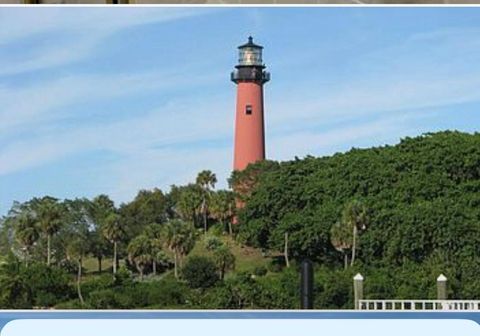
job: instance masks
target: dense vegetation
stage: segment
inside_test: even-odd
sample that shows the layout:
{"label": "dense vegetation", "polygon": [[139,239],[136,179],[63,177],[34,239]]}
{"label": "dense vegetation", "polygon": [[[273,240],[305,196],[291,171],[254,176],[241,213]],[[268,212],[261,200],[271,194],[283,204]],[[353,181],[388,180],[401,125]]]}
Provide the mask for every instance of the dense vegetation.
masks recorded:
{"label": "dense vegetation", "polygon": [[[172,186],[168,194],[158,190],[140,191],[134,200],[118,207],[104,194],[92,199],[58,200],[51,197],[36,198],[24,203],[15,203],[7,216],[1,220],[0,251],[4,257],[0,270],[0,304],[2,308],[52,307],[71,308],[298,308],[298,263],[307,256],[315,262],[316,308],[352,308],[352,276],[359,271],[365,276],[365,294],[367,298],[435,298],[435,278],[442,272],[449,278],[449,295],[453,298],[480,299],[480,172],[480,135],[455,132],[442,132],[402,140],[398,145],[367,149],[353,149],[349,152],[321,158],[308,157],[286,162],[263,161],[231,176],[230,183],[237,194],[224,190],[215,191],[216,176],[209,171],[200,172],[195,183],[184,186]],[[236,213],[235,198],[244,207]]]}

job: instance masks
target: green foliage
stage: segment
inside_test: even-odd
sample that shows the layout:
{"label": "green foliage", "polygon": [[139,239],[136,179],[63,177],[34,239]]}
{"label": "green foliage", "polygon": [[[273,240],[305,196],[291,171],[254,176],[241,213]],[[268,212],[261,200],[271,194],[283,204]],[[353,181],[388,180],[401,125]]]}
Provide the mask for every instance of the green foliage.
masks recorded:
{"label": "green foliage", "polygon": [[70,277],[63,271],[57,268],[47,266],[41,263],[35,263],[24,269],[23,270],[21,275],[25,283],[28,287],[28,292],[30,292],[32,296],[32,302],[33,306],[42,307],[51,307],[57,302],[71,298],[74,292],[70,284]]}
{"label": "green foliage", "polygon": [[143,234],[134,238],[129,244],[127,249],[129,256],[129,260],[135,264],[139,272],[141,277],[143,277],[145,267],[150,264],[151,264],[154,258],[152,241],[147,235]]}
{"label": "green foliage", "polygon": [[204,241],[205,246],[206,250],[210,251],[214,251],[223,246],[224,246],[224,244],[218,237],[212,236],[207,236]]}
{"label": "green foliage", "polygon": [[165,227],[164,235],[164,239],[166,247],[174,254],[175,275],[178,279],[178,267],[179,259],[188,254],[194,247],[197,236],[196,231],[192,224],[183,221],[178,219],[173,219],[168,222]]}
{"label": "green foliage", "polygon": [[235,197],[233,192],[225,190],[219,190],[211,195],[211,197],[209,209],[211,217],[217,220],[223,227],[223,231],[227,232],[231,235],[233,234],[233,230],[232,223],[235,213],[236,206],[235,205]]}
{"label": "green foliage", "polygon": [[187,261],[184,266],[182,270],[182,276],[186,281],[188,285],[192,288],[208,288],[214,286],[219,279],[216,266],[214,261],[207,257],[201,256],[191,256]]}
{"label": "green foliage", "polygon": [[[400,269],[412,262],[422,268],[433,262],[439,271],[446,269],[452,264],[468,264],[470,259],[475,265],[480,252],[480,196],[480,134],[468,134],[456,132],[442,132],[402,140],[399,145],[360,150],[355,148],[346,153],[322,158],[307,157],[303,159],[267,165],[263,163],[249,168],[244,172],[248,192],[242,193],[246,205],[239,214],[239,239],[248,244],[266,249],[281,250],[284,240],[284,232],[288,231],[291,257],[298,260],[306,256],[335,268],[345,263],[343,254],[338,252],[333,245],[349,248],[350,244],[339,242],[332,229],[341,220],[347,206],[355,199],[361,200],[365,210],[360,211],[360,216],[369,219],[365,232],[358,232],[357,262],[367,267],[383,268],[387,266]],[[454,282],[461,281],[462,286],[472,288],[479,274],[466,268],[458,269],[450,278]],[[404,291],[396,291],[395,295],[416,295],[411,286]],[[451,294],[460,299],[463,292],[458,289]],[[243,179],[237,174],[236,183],[241,185]],[[346,243],[353,238],[345,237]]]}
{"label": "green foliage", "polygon": [[268,272],[269,271],[275,273],[281,272],[285,266],[285,262],[283,258],[281,257],[275,257],[271,259],[271,260],[267,265]]}
{"label": "green foliage", "polygon": [[188,288],[174,280],[170,279],[153,282],[135,283],[128,286],[116,287],[108,289],[103,289],[90,293],[87,299],[87,305],[94,309],[122,309],[145,308],[158,308],[156,309],[174,308],[185,304],[186,298],[188,294]]}
{"label": "green foliage", "polygon": [[73,288],[69,285],[70,277],[63,270],[47,266],[40,263],[35,263],[31,264],[27,267],[15,258],[15,257],[10,256],[7,261],[0,266],[0,304],[2,308],[14,308],[51,307],[57,302],[71,298],[73,294]]}
{"label": "green foliage", "polygon": [[147,227],[153,223],[157,224],[161,224],[165,222],[167,218],[166,212],[167,202],[166,198],[162,191],[156,188],[150,191],[148,190],[140,190],[133,201],[127,204],[122,205],[120,209],[120,213],[125,230],[125,233],[130,239],[142,233]]}
{"label": "green foliage", "polygon": [[253,274],[256,276],[264,276],[266,275],[268,271],[266,267],[264,266],[259,266],[254,269]]}
{"label": "green foliage", "polygon": [[213,251],[213,255],[215,264],[220,273],[220,279],[223,280],[226,272],[235,269],[235,264],[236,260],[235,257],[228,246],[222,246]]}
{"label": "green foliage", "polygon": [[[17,258],[10,256],[0,267],[0,308],[58,307],[73,308],[172,308],[290,309],[299,307],[297,262],[308,256],[315,261],[315,308],[351,308],[353,304],[352,277],[359,271],[365,276],[365,298],[416,299],[436,298],[435,279],[441,272],[448,277],[449,298],[480,300],[480,134],[441,132],[402,140],[398,145],[366,149],[353,149],[348,152],[320,158],[308,157],[286,162],[263,161],[233,173],[229,182],[235,191],[212,191],[217,179],[211,171],[201,172],[194,183],[183,186],[173,186],[167,195],[157,189],[139,192],[134,200],[117,208],[107,195],[99,195],[92,200],[80,199],[59,201],[48,196],[14,204],[6,217],[0,219],[0,252],[4,255],[12,251]],[[164,272],[140,281],[123,265],[116,274],[81,274],[83,259],[92,256],[100,262],[110,256],[141,274]],[[206,230],[210,227],[204,245],[194,249],[204,257],[187,257],[195,245],[199,226]],[[183,280],[174,278],[184,258]],[[85,304],[75,299],[75,281],[79,295],[81,290]],[[233,206],[236,201],[245,205],[237,213]],[[269,257],[262,258],[256,248],[269,252]],[[170,260],[174,260],[175,270],[169,273]],[[284,253],[288,256],[290,267],[285,267]],[[235,215],[239,225],[230,225]],[[233,271],[222,281],[218,281],[228,271]],[[237,234],[227,238],[224,232]],[[50,255],[51,267],[45,265]]]}

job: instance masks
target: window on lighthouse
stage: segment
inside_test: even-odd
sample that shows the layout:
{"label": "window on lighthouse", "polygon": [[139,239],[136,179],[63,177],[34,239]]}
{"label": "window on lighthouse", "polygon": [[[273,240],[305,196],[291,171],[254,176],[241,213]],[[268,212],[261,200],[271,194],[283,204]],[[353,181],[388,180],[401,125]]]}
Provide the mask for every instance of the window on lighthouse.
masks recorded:
{"label": "window on lighthouse", "polygon": [[246,109],[245,112],[247,115],[251,115],[252,113],[252,106],[250,105],[246,105]]}

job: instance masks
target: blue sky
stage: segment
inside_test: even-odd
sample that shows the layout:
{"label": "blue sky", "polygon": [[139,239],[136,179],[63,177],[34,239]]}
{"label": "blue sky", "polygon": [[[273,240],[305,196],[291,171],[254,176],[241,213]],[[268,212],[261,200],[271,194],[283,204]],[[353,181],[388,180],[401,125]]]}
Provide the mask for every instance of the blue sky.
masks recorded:
{"label": "blue sky", "polygon": [[250,34],[265,47],[264,59],[273,78],[265,87],[267,154],[269,159],[283,160],[310,155],[320,156],[350,149],[396,143],[403,137],[447,129],[474,132],[480,130],[480,8],[213,8],[52,8],[0,8],[0,215],[5,214],[14,200],[23,201],[35,196],[50,195],[60,198],[91,197],[101,193],[109,194],[117,203],[130,201],[139,190],[157,187],[167,190],[171,184],[181,184],[193,181],[198,171],[209,168],[218,175],[220,187],[225,187],[232,165],[232,145],[236,86],[229,81],[229,74],[237,60],[237,46]]}

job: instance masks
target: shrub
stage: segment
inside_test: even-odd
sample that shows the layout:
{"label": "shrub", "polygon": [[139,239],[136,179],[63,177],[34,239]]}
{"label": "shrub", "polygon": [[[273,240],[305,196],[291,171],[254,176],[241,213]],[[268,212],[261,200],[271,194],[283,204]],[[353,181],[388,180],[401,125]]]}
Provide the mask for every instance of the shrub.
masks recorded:
{"label": "shrub", "polygon": [[224,244],[218,237],[212,236],[208,236],[205,240],[205,248],[209,251],[214,251],[223,246]]}
{"label": "shrub", "polygon": [[264,266],[258,266],[254,269],[253,274],[256,276],[264,276],[266,275],[268,271],[266,267]]}
{"label": "shrub", "polygon": [[41,263],[31,264],[28,268],[24,268],[21,275],[29,289],[32,296],[32,302],[33,306],[46,307],[50,307],[56,304],[57,302],[72,298],[74,297],[74,290],[70,283],[70,276],[62,269],[51,267]]}
{"label": "shrub", "polygon": [[94,309],[109,309],[120,308],[118,302],[116,298],[115,290],[111,289],[100,290],[91,292],[88,297],[88,301],[87,302],[89,306]]}
{"label": "shrub", "polygon": [[105,273],[101,275],[96,277],[84,279],[86,280],[82,282],[82,290],[83,294],[88,296],[88,294],[94,291],[102,290],[104,289],[108,289],[114,286],[114,280],[111,273]]}
{"label": "shrub", "polygon": [[283,257],[274,257],[267,266],[268,271],[275,273],[281,272],[285,266],[285,263]]}
{"label": "shrub", "polygon": [[194,256],[189,258],[186,263],[182,270],[182,274],[188,285],[192,288],[208,288],[214,286],[219,279],[216,266],[213,260],[207,257],[199,256]]}
{"label": "shrub", "polygon": [[55,305],[55,309],[81,309],[92,308],[87,305],[83,304],[83,306],[79,300],[80,299],[75,299],[71,300],[59,303]]}
{"label": "shrub", "polygon": [[161,308],[177,307],[185,304],[185,298],[188,292],[186,286],[175,280],[165,279],[160,281],[144,282],[135,283],[129,286],[124,286],[91,292],[87,300],[87,305],[95,309],[128,309],[152,307]]}

